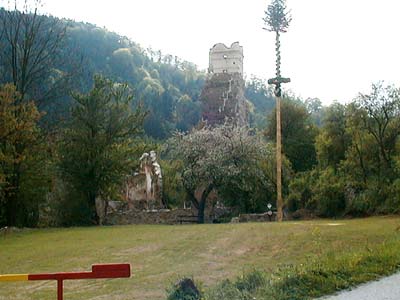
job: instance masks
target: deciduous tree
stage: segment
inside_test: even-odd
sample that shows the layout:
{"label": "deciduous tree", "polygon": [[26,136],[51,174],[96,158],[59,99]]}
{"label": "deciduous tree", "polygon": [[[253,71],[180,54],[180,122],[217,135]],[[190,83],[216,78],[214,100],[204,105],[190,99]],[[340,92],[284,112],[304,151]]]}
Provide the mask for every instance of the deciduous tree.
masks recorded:
{"label": "deciduous tree", "polygon": [[[0,85],[0,222],[10,226],[24,226],[31,225],[27,216],[29,212],[21,194],[21,186],[24,175],[29,171],[27,162],[31,161],[35,154],[35,149],[38,143],[39,133],[37,123],[41,115],[32,101],[26,101],[22,103],[19,101],[21,96],[13,85],[9,84],[5,85]],[[1,220],[1,214],[3,214],[3,223]],[[37,214],[37,207],[33,213]],[[40,173],[39,169],[36,173]]]}
{"label": "deciduous tree", "polygon": [[368,133],[372,135],[376,143],[379,148],[380,156],[382,162],[387,171],[389,171],[386,175],[389,175],[391,169],[393,168],[392,164],[393,156],[395,152],[396,143],[400,134],[400,90],[392,86],[384,87],[381,83],[372,85],[372,92],[369,94],[360,94],[356,102],[363,111],[360,115],[363,127]]}
{"label": "deciduous tree", "polygon": [[95,207],[95,201],[98,196],[105,200],[114,195],[119,191],[122,178],[137,164],[139,154],[135,150],[135,139],[141,131],[145,114],[139,106],[134,112],[131,108],[133,98],[127,85],[115,83],[97,75],[94,80],[94,88],[87,94],[73,94],[75,104],[71,111],[72,118],[65,132],[60,149],[61,154],[60,165],[63,176],[76,190],[83,198],[87,207],[91,213],[90,220],[85,220],[97,223],[98,219]]}

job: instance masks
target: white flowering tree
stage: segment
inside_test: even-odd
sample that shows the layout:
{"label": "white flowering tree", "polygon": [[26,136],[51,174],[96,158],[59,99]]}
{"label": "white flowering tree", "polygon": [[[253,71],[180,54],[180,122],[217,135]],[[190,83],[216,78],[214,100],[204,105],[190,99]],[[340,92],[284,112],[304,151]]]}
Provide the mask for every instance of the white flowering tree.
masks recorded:
{"label": "white flowering tree", "polygon": [[[240,206],[243,210],[250,211],[257,209],[253,201],[259,201],[266,205],[268,195],[272,195],[275,191],[274,153],[272,147],[263,141],[261,137],[250,132],[247,128],[235,127],[228,125],[224,125],[219,127],[196,129],[188,133],[178,133],[168,141],[168,153],[172,158],[181,160],[183,166],[181,173],[182,183],[192,203],[198,210],[198,222],[203,223],[207,198],[213,189],[220,197],[231,205]],[[197,199],[194,192],[198,189],[202,191],[201,196]]]}

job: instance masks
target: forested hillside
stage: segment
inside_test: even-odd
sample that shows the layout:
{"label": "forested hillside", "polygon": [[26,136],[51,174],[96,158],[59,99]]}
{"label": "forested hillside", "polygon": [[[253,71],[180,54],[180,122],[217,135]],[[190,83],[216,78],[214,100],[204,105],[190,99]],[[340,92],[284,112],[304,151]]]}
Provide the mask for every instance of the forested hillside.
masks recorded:
{"label": "forested hillside", "polygon": [[[132,88],[135,97],[134,106],[141,102],[149,113],[145,121],[144,128],[147,135],[158,140],[168,138],[174,130],[187,131],[199,122],[201,117],[201,107],[198,100],[206,77],[206,72],[198,69],[196,65],[171,54],[167,54],[149,48],[145,49],[133,41],[125,37],[88,23],[80,23],[69,20],[58,20],[52,17],[40,16],[49,27],[56,24],[60,31],[62,47],[61,51],[55,55],[51,66],[42,66],[49,67],[42,83],[50,85],[57,81],[57,89],[51,89],[52,93],[45,91],[30,91],[34,99],[42,99],[43,104],[39,108],[47,112],[46,118],[51,124],[61,115],[68,113],[70,100],[70,90],[86,92],[92,87],[94,74],[101,74],[117,82],[126,83]],[[273,99],[264,82],[256,78],[251,78],[246,85],[246,97],[251,101],[251,123],[257,125],[265,124],[266,113],[272,110],[274,103]],[[10,78],[6,76],[0,78],[0,83],[11,82]],[[60,86],[68,87],[60,90]],[[0,14],[6,14],[3,9]],[[3,35],[2,39],[8,38]]]}
{"label": "forested hillside", "polygon": [[[171,54],[167,54],[149,48],[145,49],[130,39],[87,23],[78,23],[69,21],[67,32],[69,48],[83,57],[84,72],[86,80],[83,87],[87,90],[91,85],[91,79],[95,73],[99,73],[119,82],[126,82],[134,89],[136,101],[142,101],[150,112],[145,122],[145,132],[150,136],[157,139],[165,139],[175,130],[187,131],[199,122],[201,117],[201,107],[198,100],[206,77],[206,72],[198,69],[196,65]],[[263,80],[252,77],[246,82],[246,98],[251,102],[251,122],[255,125],[265,125],[267,113],[271,112],[274,106],[274,100],[271,93]],[[203,54],[208,57],[208,52]]]}

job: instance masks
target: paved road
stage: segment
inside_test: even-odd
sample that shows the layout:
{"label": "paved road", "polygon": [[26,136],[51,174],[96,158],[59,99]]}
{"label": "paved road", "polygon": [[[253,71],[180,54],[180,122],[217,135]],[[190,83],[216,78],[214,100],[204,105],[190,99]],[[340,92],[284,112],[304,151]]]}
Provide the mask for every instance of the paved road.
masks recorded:
{"label": "paved road", "polygon": [[335,296],[327,297],[320,299],[329,300],[400,300],[400,273],[394,275],[380,279],[380,280],[364,284],[349,291],[341,292]]}

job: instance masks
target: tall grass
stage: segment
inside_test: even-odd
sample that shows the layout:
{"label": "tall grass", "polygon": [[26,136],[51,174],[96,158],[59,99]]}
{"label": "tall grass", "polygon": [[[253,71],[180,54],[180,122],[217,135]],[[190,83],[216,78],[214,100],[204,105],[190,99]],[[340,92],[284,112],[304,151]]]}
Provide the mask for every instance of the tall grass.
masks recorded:
{"label": "tall grass", "polygon": [[253,271],[233,281],[226,280],[215,287],[206,292],[205,300],[233,300],[240,299],[244,300],[251,299],[295,300],[310,299],[334,293],[341,290],[346,289],[361,283],[376,279],[382,276],[391,274],[400,269],[400,238],[395,238],[373,247],[366,246],[365,249],[347,253],[330,253],[322,257],[316,258],[306,264],[292,265],[283,265],[270,274],[259,271]]}

